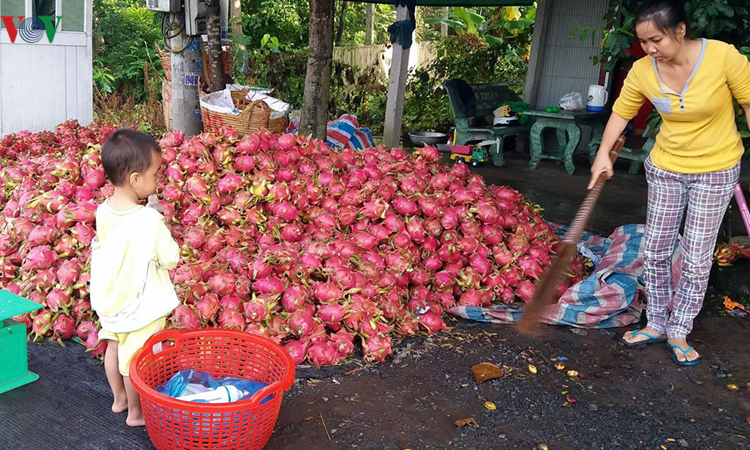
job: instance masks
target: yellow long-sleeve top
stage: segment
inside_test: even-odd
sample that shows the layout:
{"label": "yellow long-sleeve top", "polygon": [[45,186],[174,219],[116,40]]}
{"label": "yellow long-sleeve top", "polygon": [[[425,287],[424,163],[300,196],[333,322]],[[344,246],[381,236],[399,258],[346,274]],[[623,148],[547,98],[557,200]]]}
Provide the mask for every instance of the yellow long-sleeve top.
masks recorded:
{"label": "yellow long-sleeve top", "polygon": [[179,303],[174,287],[167,271],[175,268],[179,260],[179,248],[165,224],[162,215],[150,208],[139,206],[126,211],[113,210],[106,201],[98,207],[96,214],[97,234],[92,246],[90,289],[91,305],[98,315],[103,328],[110,332],[121,333],[135,331],[170,313]]}
{"label": "yellow long-sleeve top", "polygon": [[682,92],[678,93],[662,83],[655,60],[649,55],[635,62],[625,81],[621,94],[613,106],[614,113],[630,121],[636,115],[646,99],[652,102],[662,117],[663,122],[650,155],[653,164],[661,169],[679,173],[704,173],[724,170],[734,167],[740,160],[744,152],[742,142],[736,126],[732,96],[742,104],[750,104],[750,62],[733,46],[719,41],[703,39],[703,46],[701,56]]}

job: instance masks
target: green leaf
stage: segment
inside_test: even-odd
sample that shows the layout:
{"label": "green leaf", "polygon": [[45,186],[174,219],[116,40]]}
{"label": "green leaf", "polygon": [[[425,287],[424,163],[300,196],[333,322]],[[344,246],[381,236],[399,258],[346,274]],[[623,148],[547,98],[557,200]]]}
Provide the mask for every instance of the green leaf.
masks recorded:
{"label": "green leaf", "polygon": [[466,9],[462,7],[454,7],[454,13],[463,21],[466,28],[466,32],[470,34],[477,34],[477,31],[473,21],[470,15]]}
{"label": "green leaf", "polygon": [[444,23],[457,32],[458,34],[462,34],[467,32],[467,28],[465,24],[462,22],[449,19],[442,19],[443,24]]}
{"label": "green leaf", "polygon": [[728,5],[724,2],[718,2],[720,3],[715,3],[715,7],[725,16],[730,18],[735,16],[733,15],[735,15],[733,8]]}
{"label": "green leaf", "polygon": [[501,45],[505,42],[503,39],[490,35],[486,35],[484,38],[487,43],[492,46],[497,45]]}
{"label": "green leaf", "polygon": [[495,22],[486,27],[485,31],[489,32],[490,31],[506,26],[506,24],[502,22]]}
{"label": "green leaf", "polygon": [[526,18],[528,19],[535,20],[536,18],[537,12],[537,8],[536,6],[533,6],[529,7],[526,13]]}
{"label": "green leaf", "polygon": [[484,17],[471,11],[467,11],[469,15],[470,19],[475,25],[479,25],[485,22],[486,21]]}
{"label": "green leaf", "polygon": [[740,131],[740,135],[742,139],[750,138],[750,131]]}

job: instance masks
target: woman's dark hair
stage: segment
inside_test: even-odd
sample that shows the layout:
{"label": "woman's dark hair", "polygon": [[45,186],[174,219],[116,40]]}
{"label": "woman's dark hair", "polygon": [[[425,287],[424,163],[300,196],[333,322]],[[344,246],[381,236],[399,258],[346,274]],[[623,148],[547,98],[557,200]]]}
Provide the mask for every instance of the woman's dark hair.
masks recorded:
{"label": "woman's dark hair", "polygon": [[684,22],[686,29],[686,34],[690,29],[690,20],[685,8],[684,0],[643,0],[636,12],[635,18],[636,24],[644,22],[650,21],[661,31],[665,33],[673,34],[680,24]]}
{"label": "woman's dark hair", "polygon": [[131,174],[137,172],[142,173],[146,171],[151,163],[153,152],[161,153],[161,149],[157,143],[150,135],[130,129],[121,129],[114,132],[103,144],[101,157],[104,170],[107,177],[115,186],[122,186]]}

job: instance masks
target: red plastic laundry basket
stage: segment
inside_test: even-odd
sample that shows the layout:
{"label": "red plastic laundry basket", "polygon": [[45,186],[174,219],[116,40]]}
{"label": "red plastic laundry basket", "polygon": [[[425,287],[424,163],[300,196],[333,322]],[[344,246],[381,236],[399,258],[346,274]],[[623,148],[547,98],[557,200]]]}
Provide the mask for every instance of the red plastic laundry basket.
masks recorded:
{"label": "red plastic laundry basket", "polygon": [[[276,422],[284,392],[290,388],[295,378],[294,361],[282,347],[264,337],[244,332],[220,329],[202,329],[190,331],[167,330],[156,334],[133,357],[130,369],[131,382],[140,394],[147,431],[155,447],[162,450],[262,449],[270,438]],[[177,372],[186,369],[204,371],[217,378],[227,376],[260,381],[268,385],[246,400],[223,404],[196,403],[177,400],[157,392],[155,388],[164,384]],[[167,341],[172,342],[173,346],[163,345],[163,350],[154,355],[153,345]],[[271,398],[261,404],[267,397]]]}

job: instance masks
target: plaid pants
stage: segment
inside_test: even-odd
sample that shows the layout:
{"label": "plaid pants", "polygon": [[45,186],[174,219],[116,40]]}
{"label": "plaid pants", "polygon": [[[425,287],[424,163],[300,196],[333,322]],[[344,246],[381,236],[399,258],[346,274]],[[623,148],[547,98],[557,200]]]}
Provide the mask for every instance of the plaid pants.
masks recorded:
{"label": "plaid pants", "polygon": [[[648,187],[648,208],[645,239],[645,282],[647,301],[647,318],[649,327],[661,334],[667,334],[670,339],[684,338],[691,332],[694,320],[702,306],[712,265],[718,231],[738,180],[740,171],[740,165],[724,171],[694,174],[674,173],[655,167],[648,158],[645,164]],[[672,274],[672,260],[681,224],[687,209],[683,236],[680,242],[682,257],[680,276],[676,289]],[[669,306],[673,300],[673,307],[670,315]]]}

